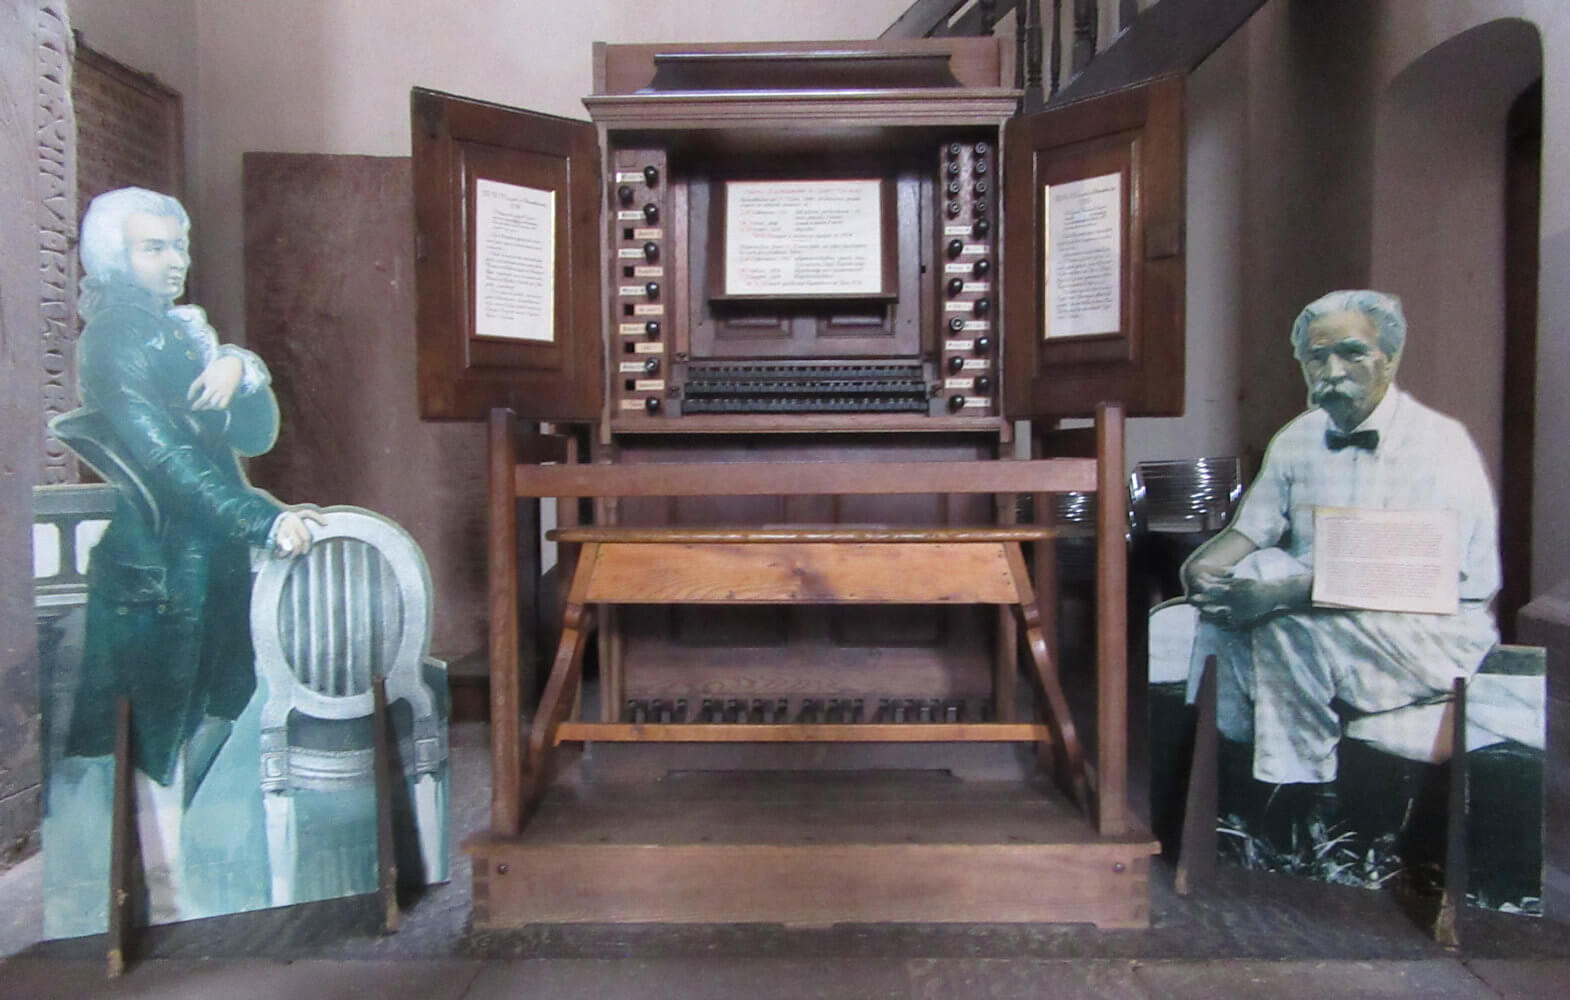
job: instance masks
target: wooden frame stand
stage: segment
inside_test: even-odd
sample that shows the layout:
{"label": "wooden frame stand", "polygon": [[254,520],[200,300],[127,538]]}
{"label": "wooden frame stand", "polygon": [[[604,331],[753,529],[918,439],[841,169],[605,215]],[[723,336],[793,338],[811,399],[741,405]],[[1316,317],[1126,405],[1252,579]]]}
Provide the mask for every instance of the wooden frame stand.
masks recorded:
{"label": "wooden frame stand", "polygon": [[[492,620],[493,803],[490,832],[464,845],[475,858],[475,923],[483,927],[555,922],[1091,922],[1112,928],[1148,925],[1148,858],[1158,847],[1129,817],[1126,800],[1126,633],[1121,596],[1124,581],[1122,415],[1117,407],[1101,408],[1096,459],[874,463],[847,462],[613,465],[518,463],[524,442],[503,410],[491,418]],[[1012,609],[1040,717],[1028,722],[986,720],[697,722],[575,719],[587,642],[603,605],[676,604],[989,604]],[[520,497],[571,497],[1037,493],[1102,491],[1098,553],[1099,607],[1095,762],[1087,763],[1060,684],[1021,544],[1051,540],[1049,526],[1012,524],[978,527],[564,527],[552,537],[578,549],[566,600],[561,641],[526,745],[519,719],[515,501]],[[931,747],[935,769],[906,772],[685,772],[642,785],[558,782],[557,746],[576,743],[918,743]],[[944,743],[1033,743],[1054,781],[962,781],[941,769]],[[1003,655],[999,688],[1012,690],[1014,657]]]}

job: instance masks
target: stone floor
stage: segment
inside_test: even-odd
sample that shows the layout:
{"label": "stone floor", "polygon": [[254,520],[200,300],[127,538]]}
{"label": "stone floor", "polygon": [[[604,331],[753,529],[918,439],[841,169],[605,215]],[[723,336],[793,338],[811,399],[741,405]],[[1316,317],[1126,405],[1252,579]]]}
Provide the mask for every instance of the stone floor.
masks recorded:
{"label": "stone floor", "polygon": [[1120,959],[888,958],[682,958],[297,960],[271,959],[149,959],[120,979],[105,980],[100,962],[15,957],[0,962],[0,995],[19,998],[150,997],[184,1000],[308,997],[318,1000],[358,997],[480,1000],[493,997],[547,997],[557,1000],[681,998],[688,1000],[851,998],[1125,998],[1129,1000],[1243,997],[1427,998],[1431,1000],[1563,997],[1570,963],[1564,960],[1260,960],[1150,961]]}
{"label": "stone floor", "polygon": [[[1439,948],[1391,895],[1225,869],[1206,891],[1186,898],[1174,894],[1170,865],[1158,861],[1152,878],[1152,927],[1141,931],[1100,931],[1084,926],[954,925],[844,925],[791,929],[773,925],[538,926],[506,933],[468,927],[469,868],[460,854],[452,882],[407,900],[400,932],[382,937],[370,899],[338,900],[147,929],[136,938],[130,971],[117,981],[103,978],[103,937],[41,942],[42,864],[37,857],[0,875],[0,997],[282,997],[477,998],[509,996],[612,998],[811,998],[1214,997],[1561,997],[1570,991],[1570,926],[1553,921],[1469,910],[1463,917],[1461,950]],[[459,836],[482,826],[488,797],[483,727],[459,725],[453,730],[453,824]]]}

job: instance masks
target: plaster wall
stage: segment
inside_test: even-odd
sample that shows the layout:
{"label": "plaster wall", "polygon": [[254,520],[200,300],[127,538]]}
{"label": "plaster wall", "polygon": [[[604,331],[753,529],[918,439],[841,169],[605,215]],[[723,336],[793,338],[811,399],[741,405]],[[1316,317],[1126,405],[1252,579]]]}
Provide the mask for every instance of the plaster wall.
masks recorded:
{"label": "plaster wall", "polygon": [[1185,414],[1178,418],[1131,419],[1127,432],[1127,459],[1131,467],[1145,460],[1234,456],[1241,446],[1238,418],[1239,347],[1244,333],[1242,324],[1244,176],[1247,129],[1248,44],[1241,32],[1223,45],[1185,81],[1186,176],[1186,258],[1185,325],[1186,329]]}
{"label": "plaster wall", "polygon": [[[67,0],[72,29],[85,45],[139,71],[149,73],[182,96],[186,122],[185,141],[188,182],[201,171],[193,136],[194,125],[200,118],[196,24],[197,0],[138,0],[133,4],[122,0]],[[199,286],[200,274],[192,272],[193,291]],[[198,228],[202,217],[193,211]]]}
{"label": "plaster wall", "polygon": [[152,74],[166,85],[180,92],[188,102],[195,96],[197,84],[196,20],[197,0],[138,0],[134,4],[122,0],[67,0],[72,27],[86,45],[140,71]]}
{"label": "plaster wall", "polygon": [[[1332,288],[1387,284],[1407,299],[1414,336],[1401,380],[1430,403],[1465,420],[1492,462],[1497,462],[1500,352],[1499,195],[1504,112],[1539,67],[1529,37],[1537,35],[1545,86],[1536,463],[1532,592],[1540,592],[1570,570],[1570,507],[1560,501],[1570,487],[1561,434],[1570,416],[1570,186],[1570,77],[1561,70],[1570,58],[1570,8],[1549,0],[1272,0],[1244,28],[1249,52],[1244,244],[1246,261],[1239,423],[1244,450],[1257,456],[1275,429],[1303,406],[1303,390],[1284,339],[1300,305]],[[1461,62],[1438,61],[1445,71],[1435,74],[1417,61],[1452,38],[1504,18],[1523,22],[1491,27],[1490,43]]]}
{"label": "plaster wall", "polygon": [[1242,291],[1244,337],[1239,348],[1239,427],[1244,453],[1253,468],[1274,431],[1305,407],[1305,389],[1287,343],[1291,322],[1302,305],[1328,290],[1366,285],[1368,277],[1373,122],[1365,99],[1370,87],[1368,12],[1357,4],[1304,3],[1299,0],[1271,0],[1244,28],[1248,53],[1246,148],[1244,152],[1244,257],[1247,262]]}
{"label": "plaster wall", "polygon": [[1380,101],[1375,139],[1374,218],[1371,285],[1402,296],[1413,335],[1413,348],[1400,366],[1399,381],[1422,399],[1432,399],[1470,427],[1496,485],[1501,484],[1504,296],[1504,243],[1505,121],[1511,103],[1542,71],[1536,30],[1524,20],[1494,21],[1453,38],[1398,72]]}
{"label": "plaster wall", "polygon": [[[583,0],[570,4],[520,4],[506,0],[472,0],[459,4],[411,3],[394,0],[203,0],[162,0],[162,7],[195,28],[188,44],[198,53],[196,82],[179,88],[188,95],[188,145],[191,149],[189,206],[201,229],[193,236],[204,305],[224,335],[241,338],[244,311],[241,218],[241,155],[248,151],[408,155],[408,89],[418,85],[561,115],[586,118],[580,99],[591,91],[591,44],[601,41],[834,39],[875,37],[908,7],[906,0],[800,0],[787,4],[757,0]],[[77,0],[97,9],[128,6],[115,0]],[[170,37],[176,59],[187,42]]]}

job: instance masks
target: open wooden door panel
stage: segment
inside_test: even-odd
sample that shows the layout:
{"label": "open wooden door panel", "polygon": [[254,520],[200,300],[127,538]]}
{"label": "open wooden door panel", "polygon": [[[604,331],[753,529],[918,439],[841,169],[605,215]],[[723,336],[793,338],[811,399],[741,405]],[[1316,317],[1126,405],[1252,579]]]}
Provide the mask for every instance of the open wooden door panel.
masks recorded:
{"label": "open wooden door panel", "polygon": [[1011,120],[1005,125],[1005,305],[1004,412],[1011,418],[1091,417],[1100,402],[1121,402],[1129,416],[1177,416],[1184,410],[1184,182],[1183,91],[1181,78],[1168,78]]}
{"label": "open wooden door panel", "polygon": [[481,419],[494,407],[510,408],[526,420],[590,421],[599,416],[603,391],[598,241],[600,201],[598,146],[591,124],[415,89],[411,95],[412,139],[415,196],[418,381],[421,416],[430,419]]}

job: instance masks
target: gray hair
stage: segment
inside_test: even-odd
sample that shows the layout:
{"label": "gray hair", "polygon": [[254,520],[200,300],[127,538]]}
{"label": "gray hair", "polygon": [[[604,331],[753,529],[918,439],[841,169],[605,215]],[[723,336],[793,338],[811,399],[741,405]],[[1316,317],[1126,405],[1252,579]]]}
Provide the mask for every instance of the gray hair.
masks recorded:
{"label": "gray hair", "polygon": [[1398,357],[1403,349],[1407,327],[1400,299],[1396,296],[1371,290],[1339,290],[1324,295],[1305,306],[1293,324],[1290,337],[1295,357],[1301,358],[1303,345],[1309,325],[1324,316],[1340,312],[1358,312],[1367,316],[1375,327],[1379,349],[1392,358]]}
{"label": "gray hair", "polygon": [[138,187],[127,187],[103,193],[93,199],[82,219],[79,255],[86,278],[106,283],[122,279],[127,275],[129,267],[128,248],[125,241],[125,223],[130,216],[138,213],[179,219],[183,231],[188,233],[190,225],[189,217],[180,202],[173,197]]}

